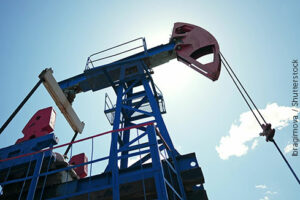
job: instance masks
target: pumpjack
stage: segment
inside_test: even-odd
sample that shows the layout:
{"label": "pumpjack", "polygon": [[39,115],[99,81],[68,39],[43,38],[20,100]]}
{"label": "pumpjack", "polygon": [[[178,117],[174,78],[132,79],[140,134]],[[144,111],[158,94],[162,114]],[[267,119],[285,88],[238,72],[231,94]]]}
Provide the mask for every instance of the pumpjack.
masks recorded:
{"label": "pumpjack", "polygon": [[[168,43],[147,49],[145,38],[139,38],[96,53],[88,57],[84,72],[73,77],[58,82],[54,79],[52,68],[45,69],[39,76],[39,82],[24,100],[1,129],[1,133],[40,84],[43,84],[74,131],[74,136],[70,142],[62,145],[57,145],[58,140],[55,134],[53,133],[56,113],[52,107],[39,110],[30,120],[23,130],[24,137],[17,140],[16,144],[0,149],[0,184],[2,188],[0,199],[106,199],[123,200],[148,199],[189,199],[206,200],[207,196],[204,187],[204,177],[194,152],[183,156],[176,150],[162,116],[166,111],[163,95],[154,82],[152,75],[155,68],[175,58],[213,81],[218,80],[221,68],[221,61],[218,42],[209,32],[195,25],[184,23],[175,23],[173,29],[171,37]],[[112,103],[107,94],[105,98],[105,107],[104,112],[112,126],[112,131],[79,140],[75,140],[78,134],[83,132],[84,124],[79,118],[72,106],[78,94],[89,91],[95,92],[112,86],[117,98],[116,103]],[[105,134],[111,134],[111,141],[109,155],[101,158],[93,158],[93,138],[98,137]],[[85,140],[92,140],[92,156],[88,156],[84,153],[71,155],[68,161],[68,154],[75,144]],[[106,57],[96,58],[109,51],[134,42],[142,42],[139,46]],[[102,60],[130,52],[142,48],[140,52],[112,62],[98,66],[95,64]],[[93,164],[104,161],[108,162],[103,172],[95,174],[91,173]],[[198,59],[210,54],[214,57],[210,63],[201,63]],[[54,149],[68,147],[64,155],[57,153]],[[137,158],[134,162],[130,162],[130,158]]]}

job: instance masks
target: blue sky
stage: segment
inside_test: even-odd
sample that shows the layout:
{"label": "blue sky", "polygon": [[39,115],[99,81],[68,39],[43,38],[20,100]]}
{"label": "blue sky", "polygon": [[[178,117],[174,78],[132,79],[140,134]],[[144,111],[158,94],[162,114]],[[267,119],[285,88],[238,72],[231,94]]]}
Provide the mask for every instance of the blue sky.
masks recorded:
{"label": "blue sky", "polygon": [[[204,28],[214,35],[218,41],[222,52],[231,64],[260,108],[265,109],[268,104],[276,103],[280,107],[290,107],[292,95],[292,59],[300,59],[299,1],[223,1],[130,1],[69,1],[1,1],[0,6],[0,72],[1,76],[0,83],[1,96],[0,113],[0,125],[4,122],[10,114],[38,80],[37,76],[45,67],[52,67],[57,80],[62,80],[83,72],[87,56],[95,52],[141,36],[146,38],[149,47],[167,43],[174,23],[180,21],[194,24]],[[247,152],[240,156],[230,156],[227,160],[221,159],[216,149],[220,144],[221,138],[230,135],[231,125],[242,126],[239,117],[248,110],[228,76],[223,68],[218,81],[212,82],[181,63],[174,60],[155,69],[154,80],[164,94],[167,112],[164,118],[175,146],[182,153],[196,152],[198,161],[202,168],[206,179],[205,187],[210,199],[216,200],[220,199],[271,200],[299,199],[300,195],[299,187],[273,145],[265,142],[263,138],[254,138],[246,143],[249,148]],[[80,95],[75,99],[74,107],[81,119],[87,123],[81,138],[111,129],[103,113],[104,97],[106,91],[113,96],[111,88],[94,93],[88,92]],[[55,105],[44,88],[40,87],[24,108],[0,137],[0,148],[12,144],[22,136],[21,131],[33,114],[39,109]],[[58,113],[55,133],[63,144],[71,139],[73,133],[56,107]],[[275,137],[282,150],[292,141],[292,128],[289,120],[285,118],[288,125],[278,131]],[[295,169],[296,173],[300,175],[300,157],[292,157],[290,153],[286,153],[287,158]],[[107,153],[109,146],[108,137],[96,148],[99,152]],[[257,139],[257,146],[251,150],[251,145]]]}

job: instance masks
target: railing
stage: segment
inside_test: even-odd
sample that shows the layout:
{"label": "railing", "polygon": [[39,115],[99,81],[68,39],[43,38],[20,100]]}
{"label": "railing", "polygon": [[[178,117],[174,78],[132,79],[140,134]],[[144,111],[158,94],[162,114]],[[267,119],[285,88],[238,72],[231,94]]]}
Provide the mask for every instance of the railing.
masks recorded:
{"label": "railing", "polygon": [[[87,58],[86,67],[85,65],[85,70],[86,70],[90,69],[90,65],[93,67],[91,68],[95,67],[94,64],[96,62],[110,58],[123,54],[136,50],[140,48],[144,48],[144,52],[147,53],[147,47],[145,38],[141,37],[130,41],[123,43],[107,49],[97,52],[91,55]],[[132,48],[110,55],[106,56],[92,60],[92,57],[106,52],[123,46],[126,45],[127,45],[136,41],[139,41],[137,40],[142,40],[142,45],[136,46]]]}
{"label": "railing", "polygon": [[[95,139],[101,136],[112,134],[123,133],[126,131],[136,129],[136,136],[126,145],[119,148],[118,152],[122,154],[117,157],[118,162],[125,158],[131,158],[141,160],[143,155],[147,154],[151,154],[152,163],[156,160],[154,154],[157,154],[156,158],[163,159],[167,166],[164,170],[168,173],[162,181],[166,183],[168,190],[172,191],[174,196],[178,197],[174,199],[181,199],[178,193],[178,188],[174,182],[174,177],[171,173],[175,170],[173,165],[169,159],[166,150],[163,155],[161,151],[162,149],[169,149],[161,135],[157,133],[154,128],[154,121],[144,123],[120,129],[108,131],[68,143],[48,148],[38,151],[0,160],[0,164],[6,162],[12,162],[17,159],[21,159],[25,157],[30,157],[30,162],[24,167],[26,168],[25,173],[21,178],[12,179],[10,174],[13,169],[9,167],[5,179],[0,184],[3,188],[2,194],[5,200],[6,187],[14,185],[19,187],[19,194],[12,197],[18,199],[45,199],[63,199],[83,195],[87,195],[85,199],[90,199],[90,196],[97,191],[111,189],[112,185],[98,178],[96,183],[103,182],[103,184],[95,187],[95,179],[94,174],[99,174],[99,172],[93,173],[93,165],[99,162],[108,161],[110,156],[95,158],[94,145]],[[46,152],[56,150],[69,145],[72,144],[70,155],[71,158],[76,148],[74,145],[89,140],[91,141],[90,148],[91,148],[90,161],[80,164],[62,167],[54,169],[51,167],[55,160],[51,155],[49,159],[45,159]],[[139,171],[136,171],[134,176],[131,174],[121,174],[119,178],[118,184],[124,184],[124,180],[141,180],[143,187],[143,193],[147,199],[147,193],[145,185],[145,180],[157,172],[161,171],[163,177],[162,165],[157,163],[152,165],[153,171],[149,168],[143,168],[143,164],[140,160]],[[74,191],[71,180],[75,181],[73,170],[79,167],[85,166],[88,165],[90,170],[88,176],[82,186],[83,189]],[[60,184],[57,185],[57,190],[58,196],[51,196],[50,192],[45,192],[45,188],[49,185],[47,178],[51,178],[55,175],[64,172],[65,176]],[[158,143],[162,143],[165,147],[158,151]],[[106,179],[111,181],[111,174],[108,172]],[[140,134],[139,129],[147,130]],[[123,151],[127,151],[127,154],[123,154]],[[113,191],[113,194],[120,191]],[[129,133],[133,134],[133,130]]]}

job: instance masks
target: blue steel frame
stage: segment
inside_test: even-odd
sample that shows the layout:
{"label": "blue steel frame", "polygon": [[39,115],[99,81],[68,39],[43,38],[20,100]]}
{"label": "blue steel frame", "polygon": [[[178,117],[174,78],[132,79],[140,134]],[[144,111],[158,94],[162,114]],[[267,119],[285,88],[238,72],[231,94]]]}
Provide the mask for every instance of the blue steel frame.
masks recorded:
{"label": "blue steel frame", "polygon": [[[36,189],[38,181],[40,177],[41,168],[43,163],[45,159],[49,159],[48,170],[50,162],[55,158],[52,151],[46,151],[40,153],[14,159],[1,162],[0,171],[8,169],[7,175],[3,182],[0,183],[1,187],[5,185],[19,182],[23,182],[22,188],[20,192],[19,199],[21,198],[25,182],[27,180],[31,179],[30,186],[27,195],[27,200],[31,200],[34,199]],[[23,142],[24,143],[17,144],[4,148],[0,150],[0,158],[5,159],[9,159],[15,156],[18,156],[35,152],[48,147],[52,147],[58,143],[58,140],[53,133],[48,135]],[[27,170],[26,177],[18,179],[11,180],[7,180],[10,174],[10,170],[15,166],[21,165],[23,164],[28,164],[28,168]],[[33,174],[29,177],[29,170],[33,162],[35,162],[34,170]]]}
{"label": "blue steel frame", "polygon": [[[176,158],[179,154],[176,150],[173,144],[161,114],[158,100],[163,98],[157,94],[155,86],[152,79],[150,69],[144,62],[144,58],[162,52],[172,51],[175,45],[171,43],[163,45],[111,64],[112,69],[107,65],[85,71],[84,75],[80,75],[64,81],[60,83],[60,87],[63,89],[72,85],[79,85],[82,91],[86,91],[91,90],[95,91],[104,88],[102,84],[104,80],[97,79],[97,74],[104,74],[107,78],[106,83],[109,83],[115,90],[117,97],[116,105],[113,110],[114,114],[113,130],[129,127],[138,124],[138,121],[149,119],[154,120],[155,124],[147,127],[137,128],[145,132],[138,136],[133,136],[130,129],[112,134],[110,152],[109,156],[78,165],[73,166],[40,174],[40,171],[44,156],[44,154],[38,154],[33,157],[37,160],[33,176],[14,181],[22,181],[32,179],[31,183],[32,187],[29,191],[27,199],[33,199],[37,182],[39,177],[70,169],[87,164],[101,161],[109,159],[108,165],[105,171],[112,173],[111,183],[94,188],[90,186],[78,192],[73,192],[69,193],[59,192],[62,196],[52,199],[62,199],[108,188],[112,188],[114,200],[120,200],[120,185],[135,179],[122,176],[119,173],[120,170],[139,166],[151,159],[152,164],[152,168],[142,171],[137,170],[130,173],[130,177],[140,177],[141,174],[144,177],[154,177],[157,194],[158,199],[164,200],[169,199],[168,195],[168,191],[172,191],[174,196],[178,199],[187,199],[180,174],[180,167]],[[174,186],[174,180],[168,181],[164,173],[161,160],[162,150],[167,152],[166,164],[176,176],[176,183]],[[108,70],[117,69],[121,71],[118,80],[111,78]],[[128,159],[133,156],[142,155],[141,159],[129,166]],[[148,137],[145,143],[137,144],[133,144],[143,138],[147,138]],[[151,110],[144,110],[144,105]],[[128,153],[135,150],[140,151],[133,153]],[[175,188],[176,184],[180,190]],[[8,184],[6,182],[0,184]],[[158,135],[160,139],[157,139]],[[149,149],[143,150],[145,148]]]}
{"label": "blue steel frame", "polygon": [[[117,97],[116,105],[114,109],[114,117],[113,128],[114,130],[131,126],[135,124],[137,120],[143,120],[151,117],[156,123],[157,128],[156,132],[159,132],[164,140],[165,145],[160,147],[159,151],[167,150],[169,158],[173,161],[174,169],[179,187],[179,191],[175,190],[170,183],[166,182],[170,188],[174,191],[180,199],[186,199],[186,197],[176,158],[178,154],[172,142],[162,116],[158,103],[154,84],[147,67],[142,60],[127,63],[121,67],[121,74],[120,81],[114,85]],[[120,200],[119,187],[120,184],[118,174],[119,169],[118,164],[118,153],[121,151],[123,157],[120,162],[120,169],[123,169],[137,166],[142,164],[151,158],[154,166],[161,166],[160,157],[157,158],[152,156],[147,155],[132,165],[128,167],[128,153],[130,150],[130,139],[135,140],[136,138],[131,138],[130,129],[116,134],[112,135],[110,151],[110,157],[108,166],[105,171],[112,171],[113,191],[113,200]],[[158,199],[169,199],[165,196],[167,192],[166,186],[158,188],[157,192],[159,197],[164,197]],[[126,78],[126,69],[131,68],[136,66],[136,73]],[[160,184],[159,181],[165,181],[163,173],[156,176],[156,184]],[[147,104],[150,111],[141,108],[141,106]],[[134,88],[138,88],[141,90],[134,92]],[[142,148],[139,144],[137,148]],[[139,117],[134,116],[138,113]],[[165,146],[169,147],[166,149]]]}
{"label": "blue steel frame", "polygon": [[[152,166],[145,169],[139,169],[120,174],[118,174],[108,182],[106,178],[104,179],[98,178],[94,180],[89,177],[78,186],[78,180],[64,183],[65,184],[58,188],[56,192],[58,196],[50,199],[55,200],[60,199],[64,199],[110,188],[113,188],[113,198],[116,199],[116,193],[119,194],[118,190],[113,187],[117,182],[117,187],[121,184],[132,182],[153,177],[155,181],[155,185],[157,193],[157,198],[163,200],[168,199],[167,186],[171,189],[177,197],[177,199],[184,199],[172,186],[172,185],[165,177],[160,156],[161,149],[169,149],[165,140],[157,131],[153,121],[146,127],[137,127],[143,130],[143,132],[118,150],[119,153],[127,151],[129,154],[117,156],[117,161],[142,154],[149,154],[152,160]],[[36,160],[36,162],[33,175],[28,176],[28,171],[26,177],[2,182],[0,182],[2,186],[13,183],[24,182],[27,180],[31,180],[31,184],[27,196],[26,200],[37,199],[36,195],[37,183],[39,178],[48,176],[59,172],[66,171],[77,167],[107,160],[111,160],[111,156],[102,157],[85,163],[49,171],[49,164],[47,169],[45,172],[41,172],[41,167],[46,158],[50,157],[49,163],[51,163],[52,150],[42,152],[29,156],[30,161],[26,160],[29,165],[29,169],[32,162]],[[190,163],[193,162],[197,163],[196,157],[192,160],[181,160],[179,172],[184,170],[191,169]],[[42,139],[48,139],[47,135],[30,141],[33,144],[39,144]],[[166,163],[171,170],[176,173],[176,171],[171,163],[165,158]],[[3,164],[8,163],[12,163],[17,160],[25,160],[26,157],[22,157],[14,160],[4,161]],[[135,145],[136,142],[143,138],[147,138],[148,142]],[[45,179],[39,199],[43,199],[43,193],[46,179]],[[113,131],[112,136],[118,135],[118,132]],[[129,153],[138,149],[138,152]],[[198,164],[191,168],[198,167]],[[22,195],[23,188],[19,195]],[[118,166],[115,167],[118,172]]]}

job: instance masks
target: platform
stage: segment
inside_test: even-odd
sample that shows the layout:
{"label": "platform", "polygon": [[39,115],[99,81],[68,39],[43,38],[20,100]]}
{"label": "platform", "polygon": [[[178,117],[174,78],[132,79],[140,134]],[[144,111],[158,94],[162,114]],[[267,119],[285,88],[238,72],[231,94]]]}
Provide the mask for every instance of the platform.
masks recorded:
{"label": "platform", "polygon": [[[75,200],[94,199],[112,200],[111,177],[111,173],[103,173],[95,176],[79,179],[74,171],[70,170],[53,174],[47,177],[42,199],[57,199],[61,196],[69,195],[69,198],[63,198],[66,199]],[[151,162],[142,166],[121,170],[120,171],[120,179],[121,183],[120,188],[120,195],[122,200],[140,200],[144,199],[145,194],[147,199],[157,199],[154,178],[149,177],[150,173],[148,173],[151,168]],[[196,158],[194,153],[178,156],[177,158],[181,171],[181,175],[188,200],[207,200],[206,191],[201,187],[204,182],[204,179],[202,171],[195,161]],[[0,196],[0,200],[18,199],[23,182],[6,185],[3,189],[3,195]],[[7,180],[11,180],[17,178],[25,177],[26,168],[18,166],[19,170],[15,170],[14,175]],[[41,189],[45,178],[39,178],[35,199],[40,199]],[[23,194],[21,199],[26,199],[26,195],[31,181],[27,181],[23,190]],[[165,161],[163,161],[163,166],[166,179],[170,181],[168,174],[167,165]],[[56,161],[52,166],[62,167],[67,165],[60,161]],[[143,175],[136,177],[131,176],[134,171],[135,175],[139,170]],[[169,195],[171,199],[177,199],[176,196]],[[46,171],[45,165],[40,172]],[[29,174],[33,173],[33,168],[29,173]],[[143,187],[143,180],[144,182],[145,190]],[[3,170],[1,174],[5,173]]]}

